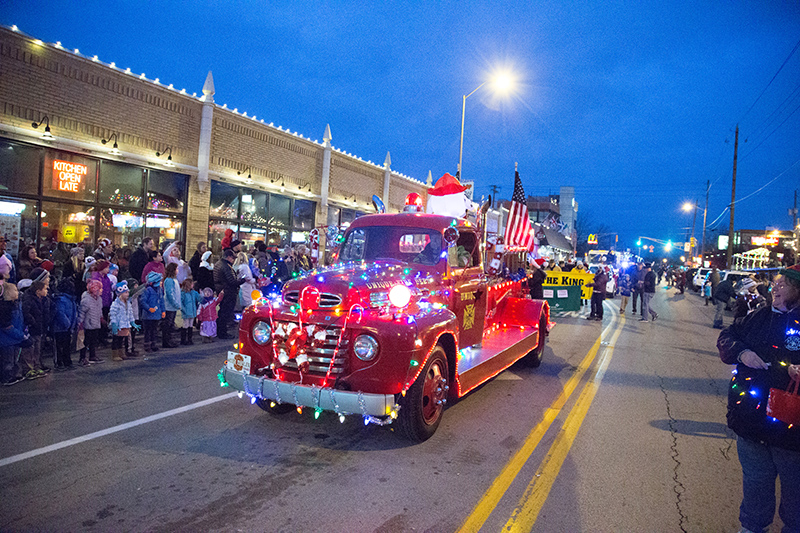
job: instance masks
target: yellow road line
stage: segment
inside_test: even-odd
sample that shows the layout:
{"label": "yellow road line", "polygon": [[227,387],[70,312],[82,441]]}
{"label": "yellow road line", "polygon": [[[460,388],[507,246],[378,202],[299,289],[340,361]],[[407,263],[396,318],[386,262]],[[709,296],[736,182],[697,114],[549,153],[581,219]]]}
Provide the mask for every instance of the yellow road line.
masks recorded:
{"label": "yellow road line", "polygon": [[597,339],[574,373],[565,384],[560,394],[545,412],[542,420],[538,423],[527,437],[519,451],[511,458],[491,485],[458,531],[462,533],[470,533],[479,531],[536,448],[547,431],[559,414],[582,378],[591,365],[601,345],[601,341],[604,335],[615,326],[617,318],[614,314],[614,319]]}
{"label": "yellow road line", "polygon": [[566,419],[562,428],[551,446],[536,475],[532,479],[514,511],[504,527],[502,531],[515,533],[528,532],[532,529],[566,458],[573,444],[577,434],[599,388],[606,370],[611,360],[614,346],[622,330],[625,319],[623,315],[619,328],[615,332],[609,344],[604,351],[595,374],[584,387],[578,399]]}

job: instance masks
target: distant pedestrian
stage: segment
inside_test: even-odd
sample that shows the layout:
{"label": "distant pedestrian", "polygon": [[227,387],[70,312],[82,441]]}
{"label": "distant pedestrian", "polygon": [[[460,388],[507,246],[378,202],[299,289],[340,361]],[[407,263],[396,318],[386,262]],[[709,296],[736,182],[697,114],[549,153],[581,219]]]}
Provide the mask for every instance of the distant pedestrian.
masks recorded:
{"label": "distant pedestrian", "polygon": [[207,250],[202,254],[198,269],[198,273],[195,279],[197,284],[197,290],[202,291],[206,288],[214,288],[213,264],[209,261],[212,255],[212,252]]}
{"label": "distant pedestrian", "polygon": [[648,313],[654,322],[658,317],[658,314],[651,308],[650,304],[653,297],[654,297],[657,283],[656,280],[656,275],[652,270],[651,263],[645,263],[643,271],[645,272],[642,288],[642,315],[639,321],[648,321]]}
{"label": "distant pedestrian", "polygon": [[194,322],[197,315],[199,306],[201,302],[201,296],[193,287],[194,284],[191,278],[187,278],[181,285],[181,315],[182,319],[181,336],[181,345],[194,345],[193,340]]}
{"label": "distant pedestrian", "polygon": [[217,292],[225,292],[225,295],[220,304],[217,322],[217,336],[221,339],[227,339],[231,338],[228,334],[228,327],[230,323],[234,321],[234,312],[239,293],[239,286],[245,282],[244,278],[238,279],[232,267],[235,260],[236,255],[232,250],[228,249],[223,252],[223,258],[216,262],[214,266],[214,279]]}
{"label": "distant pedestrian", "polygon": [[172,334],[175,328],[175,320],[177,313],[181,308],[181,290],[180,285],[177,279],[178,267],[178,263],[172,262],[166,266],[163,288],[164,296],[164,307],[165,315],[161,322],[162,336],[162,348],[173,348],[179,346],[173,342]]}
{"label": "distant pedestrian", "polygon": [[27,380],[42,376],[52,370],[45,364],[42,349],[42,342],[50,327],[50,303],[48,297],[48,286],[42,281],[33,281],[30,286],[24,293],[22,299],[22,307],[25,325],[30,336],[30,343],[22,348],[21,359],[21,366]]}
{"label": "distant pedestrian", "polygon": [[715,288],[712,288],[712,296],[715,306],[716,306],[714,320],[712,327],[716,329],[724,329],[723,319],[724,311],[730,300],[736,296],[732,283],[730,279],[726,279],[718,283]]}
{"label": "distant pedestrian", "polygon": [[87,289],[82,295],[79,307],[78,318],[78,328],[84,332],[84,348],[81,350],[79,364],[86,366],[93,364],[105,363],[104,359],[97,356],[96,349],[99,342],[101,327],[104,321],[101,294],[103,290],[101,281],[95,279],[87,281]]}
{"label": "distant pedestrian", "polygon": [[635,315],[637,311],[637,300],[639,300],[640,305],[643,301],[643,294],[644,278],[646,274],[643,263],[639,262],[631,275],[632,291],[632,313]]}
{"label": "distant pedestrian", "polygon": [[624,316],[629,299],[632,293],[631,286],[631,279],[629,274],[623,270],[620,274],[619,279],[620,307],[620,314]]}
{"label": "distant pedestrian", "polygon": [[109,317],[111,332],[113,336],[112,345],[112,361],[122,361],[127,359],[125,347],[126,341],[130,339],[131,330],[137,327],[135,323],[135,318],[132,306],[129,300],[130,293],[127,281],[117,282],[115,288],[116,298],[112,304]]}
{"label": "distant pedestrian", "polygon": [[23,314],[18,299],[19,294],[17,287],[6,280],[0,287],[2,291],[2,298],[0,298],[0,358],[2,362],[2,381],[4,386],[10,386],[24,380],[19,364],[20,346],[26,339]]}
{"label": "distant pedestrian", "polygon": [[59,283],[52,300],[52,329],[57,357],[56,370],[67,370],[73,367],[71,356],[71,345],[72,337],[76,330],[78,321],[77,301],[75,295],[75,285],[72,277],[64,277]]}
{"label": "distant pedestrian", "polygon": [[605,299],[606,289],[609,278],[604,268],[600,267],[595,274],[592,282],[585,285],[588,287],[592,287],[593,289],[590,301],[590,315],[586,318],[589,320],[601,321],[603,317],[603,303]]}
{"label": "distant pedestrian", "polygon": [[147,275],[146,282],[146,288],[139,298],[140,312],[140,318],[142,322],[144,338],[144,352],[155,352],[159,351],[157,343],[157,334],[159,322],[165,314],[164,309],[163,293],[161,289],[162,275],[156,272],[151,272]]}
{"label": "distant pedestrian", "polygon": [[149,260],[149,252],[155,248],[155,244],[152,238],[146,236],[142,241],[141,245],[132,253],[129,262],[130,276],[138,280],[142,280],[143,272],[145,267]]}
{"label": "distant pedestrian", "polygon": [[207,245],[204,241],[198,243],[195,252],[191,258],[188,263],[191,273],[193,279],[198,280],[198,274],[201,261],[203,256],[207,250]]}

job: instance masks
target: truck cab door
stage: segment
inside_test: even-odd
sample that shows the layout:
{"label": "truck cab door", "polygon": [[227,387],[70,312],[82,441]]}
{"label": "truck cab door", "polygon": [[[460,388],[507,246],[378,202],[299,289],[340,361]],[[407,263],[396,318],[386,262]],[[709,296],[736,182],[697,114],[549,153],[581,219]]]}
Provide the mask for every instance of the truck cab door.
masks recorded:
{"label": "truck cab door", "polygon": [[453,283],[454,297],[454,309],[458,322],[459,348],[480,344],[483,336],[487,297],[487,281],[484,273],[477,236],[471,228],[459,228],[460,233],[456,245],[449,250],[448,257],[448,270]]}

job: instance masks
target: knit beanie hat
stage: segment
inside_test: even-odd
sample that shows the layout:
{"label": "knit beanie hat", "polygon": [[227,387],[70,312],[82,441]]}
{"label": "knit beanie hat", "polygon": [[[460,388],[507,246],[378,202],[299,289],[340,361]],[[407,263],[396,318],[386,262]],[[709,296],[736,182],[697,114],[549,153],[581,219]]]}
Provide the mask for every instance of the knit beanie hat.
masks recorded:
{"label": "knit beanie hat", "polygon": [[93,265],[96,261],[96,260],[93,256],[89,256],[84,259],[84,264],[87,269]]}
{"label": "knit beanie hat", "polygon": [[129,292],[129,288],[127,282],[125,281],[121,281],[116,284],[114,289],[116,294],[120,295],[126,292]]}
{"label": "knit beanie hat", "polygon": [[119,271],[119,266],[113,263],[110,263],[109,268],[109,273],[113,273],[114,272]]}
{"label": "knit beanie hat", "polygon": [[74,246],[70,251],[70,255],[74,257],[85,253],[84,249],[80,246]]}
{"label": "knit beanie hat", "polygon": [[17,287],[19,291],[24,290],[31,286],[34,280],[26,278],[21,280],[17,283]]}
{"label": "knit beanie hat", "polygon": [[163,277],[160,273],[153,271],[152,271],[147,274],[146,280],[148,284],[156,284],[160,283]]}
{"label": "knit beanie hat", "polygon": [[779,274],[787,277],[792,279],[796,281],[800,281],[800,263],[792,266],[785,268],[779,270]]}

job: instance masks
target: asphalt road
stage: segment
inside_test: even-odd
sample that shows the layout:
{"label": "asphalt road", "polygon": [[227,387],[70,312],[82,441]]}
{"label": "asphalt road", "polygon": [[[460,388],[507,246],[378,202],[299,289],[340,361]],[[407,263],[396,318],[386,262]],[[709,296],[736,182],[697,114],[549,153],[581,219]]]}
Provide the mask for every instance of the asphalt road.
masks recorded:
{"label": "asphalt road", "polygon": [[741,478],[733,435],[725,428],[725,398],[731,368],[720,363],[715,347],[717,332],[710,327],[713,310],[694,294],[679,295],[661,286],[653,303],[660,316],[653,324],[618,315],[618,300],[608,300],[602,324],[574,316],[557,317],[540,369],[512,368],[449,407],[437,433],[424,444],[409,444],[387,427],[366,426],[354,416],[342,423],[330,412],[315,420],[312,412],[274,416],[221,388],[216,376],[229,346],[222,342],[161,352],[146,360],[105,363],[0,389],[0,531],[332,531],[336,532],[455,531],[736,531]]}

